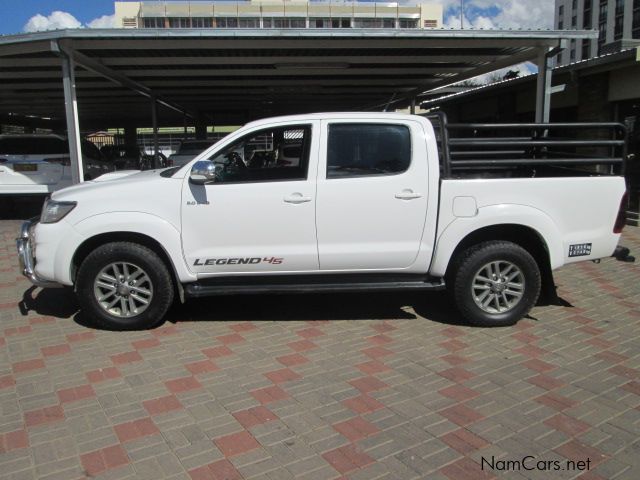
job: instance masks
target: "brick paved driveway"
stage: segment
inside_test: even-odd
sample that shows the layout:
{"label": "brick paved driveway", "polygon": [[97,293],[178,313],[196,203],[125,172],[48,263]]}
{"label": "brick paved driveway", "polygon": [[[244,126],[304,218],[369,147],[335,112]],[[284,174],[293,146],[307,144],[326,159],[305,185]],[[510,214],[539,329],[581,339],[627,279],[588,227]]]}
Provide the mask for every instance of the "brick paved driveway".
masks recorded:
{"label": "brick paved driveway", "polygon": [[[484,329],[465,327],[440,294],[348,295],[281,297],[239,297],[193,301],[172,311],[171,321],[155,331],[126,333],[93,330],[76,313],[73,297],[63,291],[34,291],[18,274],[13,241],[19,222],[1,221],[0,234],[0,478],[23,479],[39,478],[71,480],[78,478],[203,479],[386,479],[577,478],[640,479],[640,266],[607,259],[599,265],[586,263],[562,269],[556,276],[560,294],[568,306],[538,306],[531,317],[512,328]],[[528,469],[539,459],[564,467],[568,460],[589,462],[590,471],[503,471],[507,460],[520,460],[529,454]],[[628,227],[623,243],[640,255],[640,231]],[[495,471],[482,462],[493,458]]]}

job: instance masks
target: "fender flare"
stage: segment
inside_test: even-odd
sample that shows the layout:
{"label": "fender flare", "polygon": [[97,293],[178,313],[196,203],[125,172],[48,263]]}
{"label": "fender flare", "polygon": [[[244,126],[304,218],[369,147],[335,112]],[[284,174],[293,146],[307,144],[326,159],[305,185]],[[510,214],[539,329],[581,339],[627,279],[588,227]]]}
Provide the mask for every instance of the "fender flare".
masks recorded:
{"label": "fender flare", "polygon": [[[74,224],[74,228],[79,235],[76,241],[67,248],[68,255],[61,256],[56,259],[55,270],[57,274],[67,278],[70,285],[72,281],[72,274],[71,269],[73,257],[80,246],[88,240],[98,235],[114,233],[128,232],[147,236],[159,243],[172,264],[173,270],[179,283],[197,280],[196,275],[189,271],[183,256],[180,232],[173,225],[162,218],[152,214],[141,212],[109,212],[88,217]],[[103,217],[108,214],[108,221]]]}
{"label": "fender flare", "polygon": [[535,231],[546,245],[549,255],[551,270],[561,267],[564,263],[564,248],[561,233],[557,226],[547,214],[540,210],[530,206],[515,204],[501,204],[480,207],[476,216],[467,218],[456,218],[442,231],[437,240],[432,263],[430,269],[430,273],[435,276],[444,276],[453,254],[458,245],[470,234],[482,228],[500,225],[511,224],[526,227]]}

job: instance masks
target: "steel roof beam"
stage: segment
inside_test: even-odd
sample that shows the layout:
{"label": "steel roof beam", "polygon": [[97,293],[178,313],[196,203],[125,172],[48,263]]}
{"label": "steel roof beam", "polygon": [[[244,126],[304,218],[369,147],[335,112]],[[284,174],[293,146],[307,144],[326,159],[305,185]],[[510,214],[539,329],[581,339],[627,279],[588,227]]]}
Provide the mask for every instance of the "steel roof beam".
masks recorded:
{"label": "steel roof beam", "polygon": [[148,87],[131,79],[124,75],[77,51],[64,41],[52,42],[51,48],[54,53],[62,53],[72,59],[78,65],[85,69],[93,72],[119,85],[130,89],[148,98],[155,98],[158,103],[170,109],[194,118],[198,115],[186,110],[170,101],[158,96]]}

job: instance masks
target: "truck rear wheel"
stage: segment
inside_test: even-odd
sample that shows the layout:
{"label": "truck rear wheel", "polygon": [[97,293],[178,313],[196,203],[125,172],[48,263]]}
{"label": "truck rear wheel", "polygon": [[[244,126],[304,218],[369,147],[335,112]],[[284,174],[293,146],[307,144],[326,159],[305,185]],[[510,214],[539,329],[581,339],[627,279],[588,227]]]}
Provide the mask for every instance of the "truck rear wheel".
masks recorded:
{"label": "truck rear wheel", "polygon": [[82,309],[95,324],[103,328],[119,330],[131,330],[152,328],[160,324],[173,301],[174,289],[168,268],[159,256],[147,247],[138,244],[126,242],[114,242],[100,246],[87,256],[80,266],[76,280],[76,293]]}
{"label": "truck rear wheel", "polygon": [[529,313],[537,301],[541,288],[541,274],[537,263],[530,253],[515,243],[504,241],[489,241],[477,245],[463,252],[453,276],[453,292],[456,305],[465,318],[473,324],[481,326],[503,326],[512,325]]}

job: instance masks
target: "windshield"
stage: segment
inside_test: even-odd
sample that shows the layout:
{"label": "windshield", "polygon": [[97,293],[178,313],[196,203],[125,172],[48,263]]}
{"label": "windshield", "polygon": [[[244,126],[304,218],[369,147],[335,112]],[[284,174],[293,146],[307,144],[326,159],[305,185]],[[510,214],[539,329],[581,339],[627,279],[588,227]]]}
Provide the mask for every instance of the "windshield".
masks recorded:
{"label": "windshield", "polygon": [[8,155],[52,154],[64,154],[68,153],[68,144],[64,140],[54,137],[10,137],[6,138],[0,138],[0,153]]}

